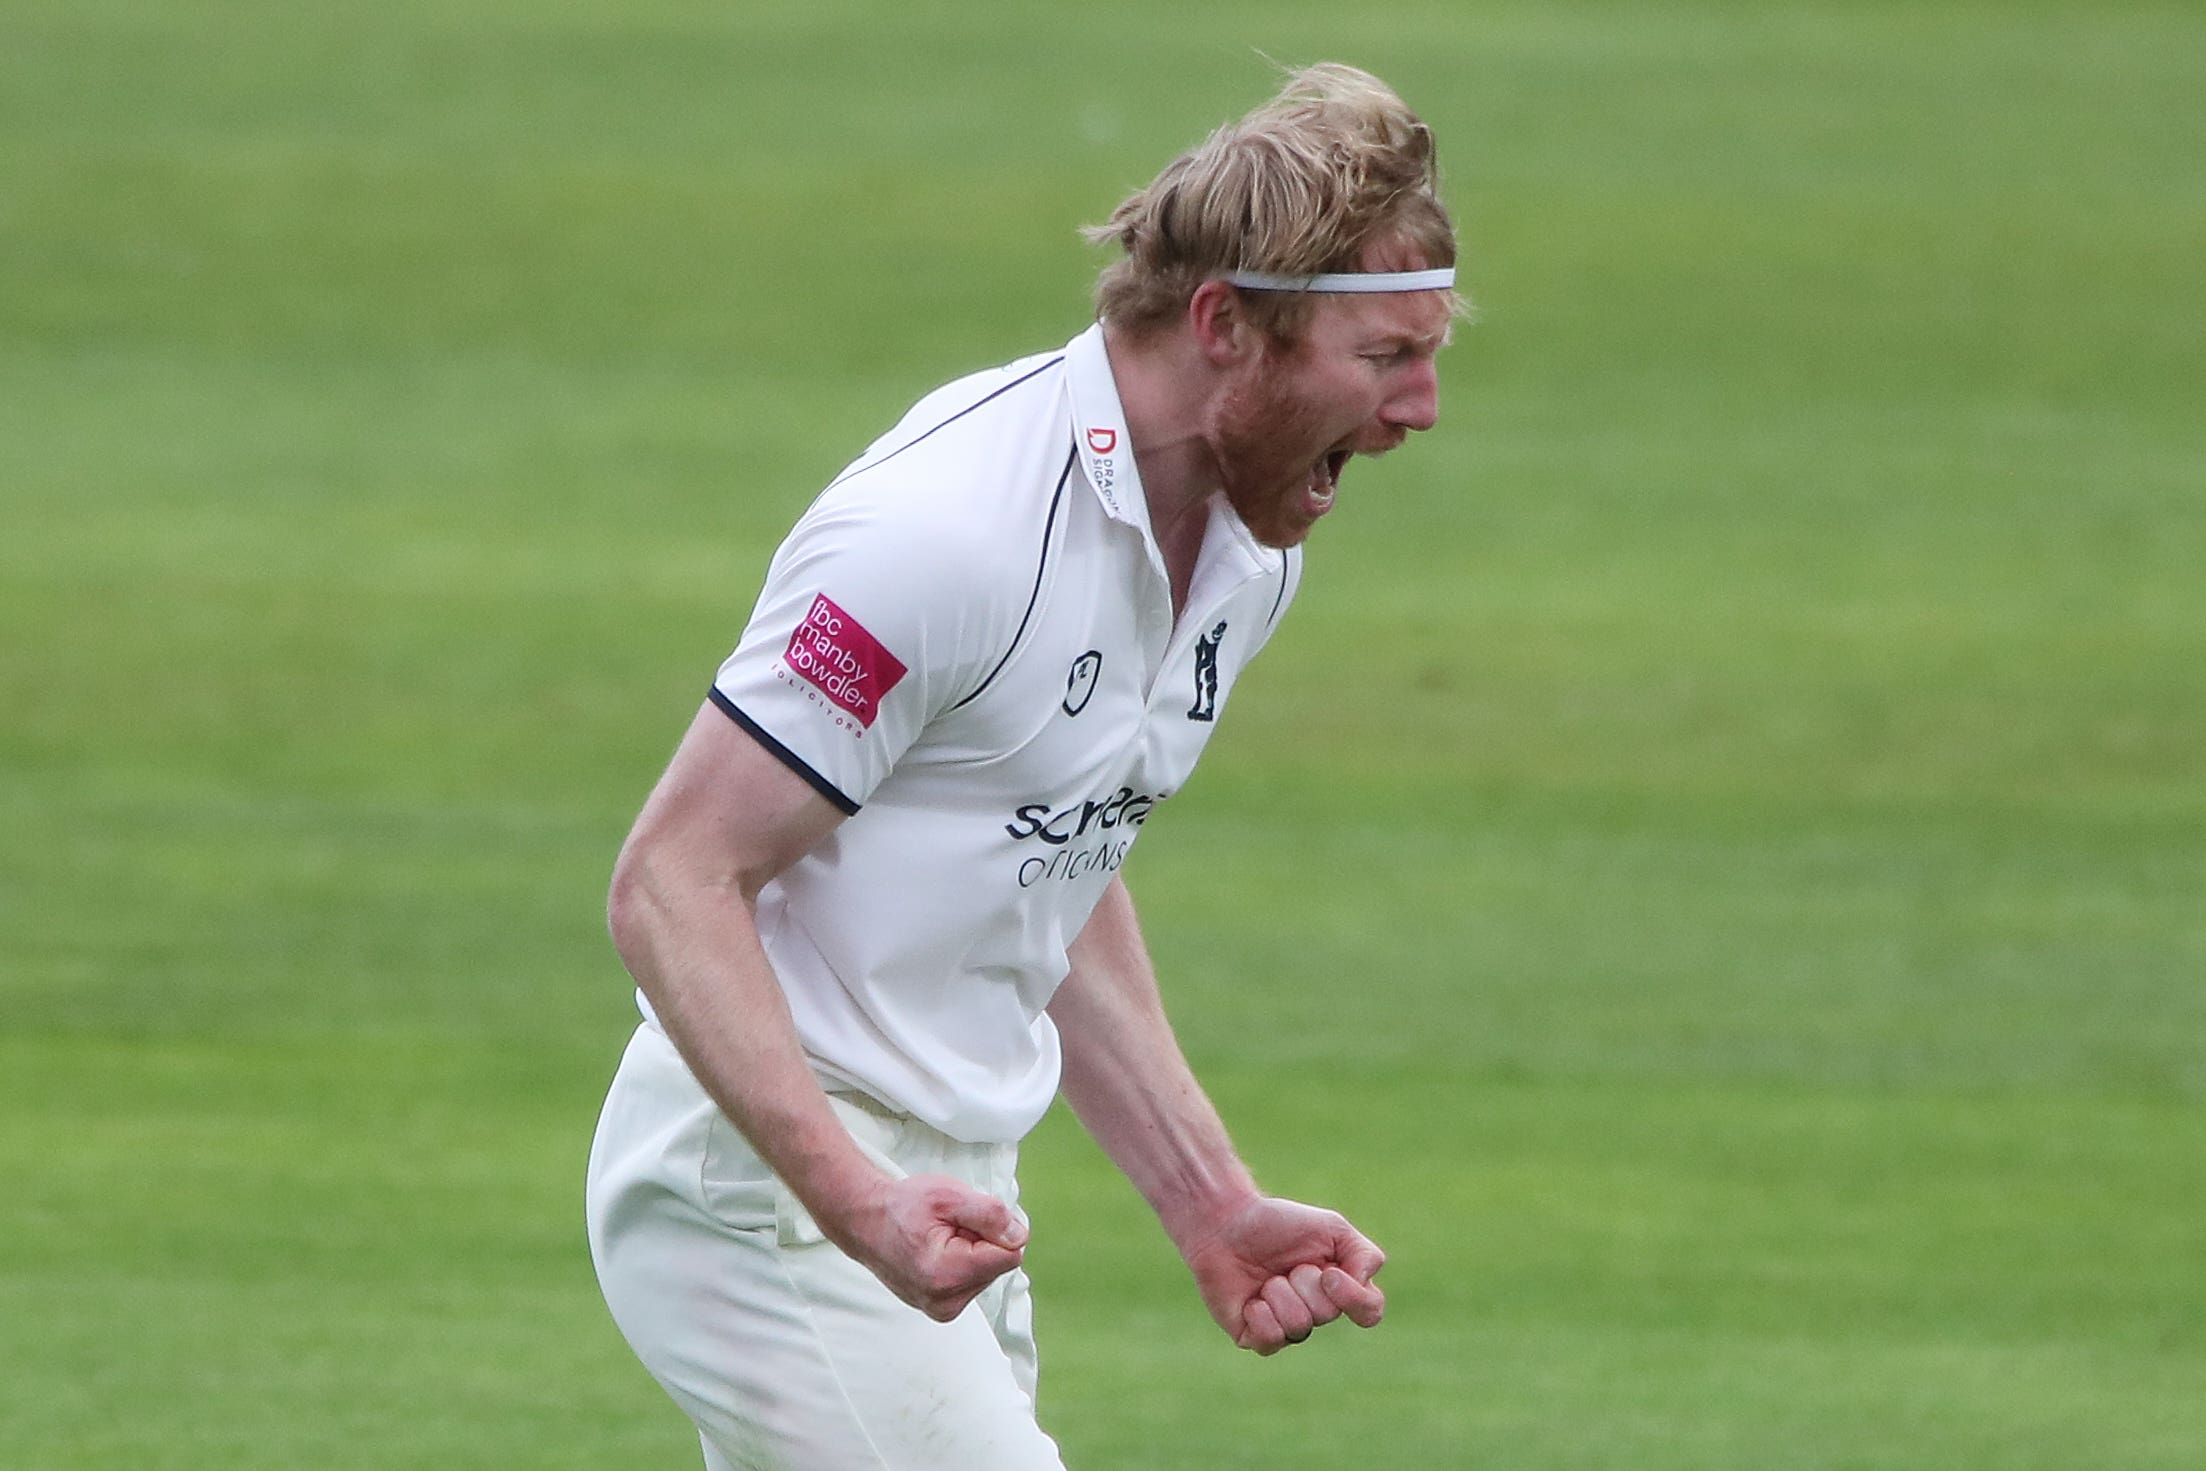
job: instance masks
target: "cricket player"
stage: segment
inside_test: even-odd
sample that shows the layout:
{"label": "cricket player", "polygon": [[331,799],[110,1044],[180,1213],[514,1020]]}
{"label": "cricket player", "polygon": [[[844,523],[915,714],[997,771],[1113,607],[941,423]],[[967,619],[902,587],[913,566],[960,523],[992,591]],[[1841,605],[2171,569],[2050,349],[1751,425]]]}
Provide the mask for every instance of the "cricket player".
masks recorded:
{"label": "cricket player", "polygon": [[1063,1464],[1035,1417],[1036,1364],[1015,1169],[1017,1146],[1058,1094],[1153,1208],[1218,1324],[1238,1346],[1268,1355],[1341,1318],[1369,1328],[1384,1314],[1380,1248],[1335,1212],[1263,1194],[1174,1041],[1121,870],[1136,840],[1181,787],[1298,588],[1304,539],[1334,506],[1351,457],[1389,451],[1437,419],[1436,359],[1460,306],[1430,131],[1384,84],[1348,66],[1297,72],[1278,97],[1175,160],[1090,235],[1121,252],[1100,278],[1096,322],[1061,348],[957,381],[927,396],[823,491],[775,555],[749,623],[633,827],[611,881],[609,924],[644,1013],[605,1103],[588,1170],[592,1256],[615,1320],[644,1363],[698,1427],[708,1468],[1043,1471]]}

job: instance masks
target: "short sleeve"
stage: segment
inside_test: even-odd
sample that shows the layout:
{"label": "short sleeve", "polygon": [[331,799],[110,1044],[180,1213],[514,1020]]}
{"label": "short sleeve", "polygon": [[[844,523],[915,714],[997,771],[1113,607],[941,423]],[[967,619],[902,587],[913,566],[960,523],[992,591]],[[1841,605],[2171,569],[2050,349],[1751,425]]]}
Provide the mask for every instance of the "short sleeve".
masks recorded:
{"label": "short sleeve", "polygon": [[797,525],[775,556],[748,627],[713,681],[712,702],[846,813],[855,813],[935,717],[978,684],[992,639],[1001,636],[989,578],[972,576],[970,547],[953,518],[930,514],[925,495],[906,495],[890,500],[846,487],[832,489]]}

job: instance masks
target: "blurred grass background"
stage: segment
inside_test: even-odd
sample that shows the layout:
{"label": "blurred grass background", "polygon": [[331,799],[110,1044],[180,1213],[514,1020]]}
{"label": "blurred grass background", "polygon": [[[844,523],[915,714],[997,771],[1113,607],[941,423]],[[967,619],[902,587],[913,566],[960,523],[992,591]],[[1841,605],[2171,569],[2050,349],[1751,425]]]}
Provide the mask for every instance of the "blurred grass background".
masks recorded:
{"label": "blurred grass background", "polygon": [[592,1117],[633,1014],[599,917],[610,856],[748,609],[770,546],[825,479],[922,390],[1077,331],[1097,260],[1073,236],[1186,143],[1271,90],[1264,53],[1373,67],[1436,124],[1482,318],[1447,356],[1441,430],[1354,477],[1313,547],[1307,590],[1207,762],[1130,870],[1188,1047],[1270,1185],[1342,1205],[1391,1249],[1389,1323],[1258,1363],[1219,1339],[1137,1200],[1059,1116],[1028,1150],[1048,1424],[1076,1467],[2183,1468],[2206,1464],[2206,90],[2206,13],[2186,4],[1468,5],[1023,8],[479,0],[329,4],[4,0],[0,42],[0,1467],[686,1467],[694,1442],[606,1320],[579,1235],[579,1177]]}

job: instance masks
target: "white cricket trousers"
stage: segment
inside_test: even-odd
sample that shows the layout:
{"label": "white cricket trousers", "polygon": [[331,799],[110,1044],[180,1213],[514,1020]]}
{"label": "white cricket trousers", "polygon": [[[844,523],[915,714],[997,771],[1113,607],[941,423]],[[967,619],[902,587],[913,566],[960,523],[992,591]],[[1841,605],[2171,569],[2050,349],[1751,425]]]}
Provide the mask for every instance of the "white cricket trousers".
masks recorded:
{"label": "white cricket trousers", "polygon": [[[815,1223],[705,1094],[666,1037],[646,1023],[631,1041],[604,1105],[588,1166],[587,1212],[590,1246],[601,1286],[616,1323],[646,1367],[698,1427],[709,1471],[1063,1471],[1058,1451],[1035,1419],[1036,1359],[1027,1276],[1016,1270],[997,1280],[952,1323],[938,1323],[894,1297],[871,1273],[823,1238]],[[894,1174],[949,1174],[1016,1205],[1016,1146],[964,1144],[870,1099],[837,1094],[830,1101],[861,1149]]]}

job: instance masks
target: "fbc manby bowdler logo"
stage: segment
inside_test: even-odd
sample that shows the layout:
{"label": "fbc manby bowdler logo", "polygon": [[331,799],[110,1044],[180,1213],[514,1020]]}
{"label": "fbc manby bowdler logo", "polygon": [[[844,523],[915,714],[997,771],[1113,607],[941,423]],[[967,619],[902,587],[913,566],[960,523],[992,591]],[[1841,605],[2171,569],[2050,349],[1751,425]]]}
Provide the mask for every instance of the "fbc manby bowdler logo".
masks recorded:
{"label": "fbc manby bowdler logo", "polygon": [[879,703],[907,673],[907,667],[874,638],[859,622],[825,595],[820,593],[792,635],[782,657],[787,667],[856,720],[860,728],[870,727],[879,712]]}

